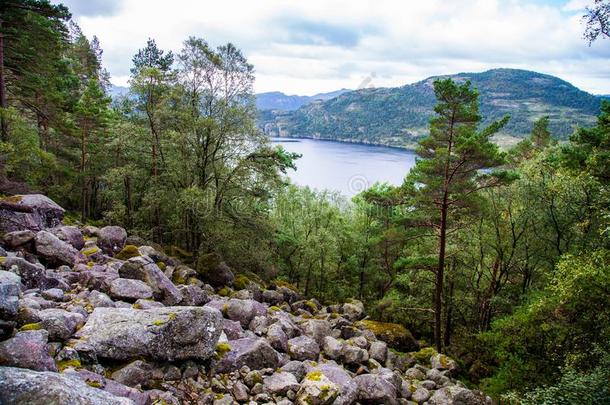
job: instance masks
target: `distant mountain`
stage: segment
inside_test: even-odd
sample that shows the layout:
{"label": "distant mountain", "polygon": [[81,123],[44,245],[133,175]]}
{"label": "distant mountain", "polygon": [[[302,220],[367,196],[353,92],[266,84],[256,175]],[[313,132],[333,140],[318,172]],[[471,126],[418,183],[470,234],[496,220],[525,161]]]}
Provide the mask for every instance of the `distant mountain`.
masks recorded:
{"label": "distant mountain", "polygon": [[126,96],[129,92],[129,87],[119,86],[113,85],[111,84],[108,90],[110,96],[114,99],[118,98],[119,97]]}
{"label": "distant mountain", "polygon": [[462,73],[453,75],[432,77],[416,83],[395,88],[369,88],[347,92],[329,100],[312,102],[293,111],[260,111],[259,116],[259,125],[270,136],[308,137],[408,147],[427,134],[429,121],[433,113],[433,107],[436,102],[433,91],[433,83],[436,79],[450,77],[457,81],[470,80],[480,93],[481,113],[485,124],[509,114],[511,118],[500,138],[510,142],[528,135],[535,120],[547,114],[550,118],[550,129],[554,136],[560,139],[566,139],[576,126],[587,126],[594,123],[600,107],[601,97],[591,95],[556,77],[529,71],[512,69],[496,69],[478,73]]}
{"label": "distant mountain", "polygon": [[290,111],[295,110],[316,100],[327,100],[338,96],[351,90],[345,89],[335,91],[326,93],[321,93],[311,96],[287,95],[281,92],[272,92],[260,93],[256,95],[256,105],[259,110],[273,110]]}

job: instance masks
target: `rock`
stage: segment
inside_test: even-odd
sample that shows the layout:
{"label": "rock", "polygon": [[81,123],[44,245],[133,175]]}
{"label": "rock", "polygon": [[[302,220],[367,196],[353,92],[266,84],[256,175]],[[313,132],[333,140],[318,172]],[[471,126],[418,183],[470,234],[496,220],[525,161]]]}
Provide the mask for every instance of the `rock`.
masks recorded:
{"label": "rock", "polygon": [[358,327],[369,330],[374,333],[377,338],[387,343],[388,346],[397,350],[404,352],[416,351],[419,350],[419,345],[410,332],[403,326],[398,324],[381,322],[369,320],[364,320],[356,323]]}
{"label": "rock", "polygon": [[7,404],[47,405],[52,404],[77,404],[100,405],[124,405],[133,404],[132,400],[115,396],[102,390],[91,387],[75,376],[47,371],[35,371],[10,367],[0,367],[0,403]]}
{"label": "rock", "polygon": [[209,253],[200,256],[197,261],[196,271],[205,281],[209,282],[212,286],[216,287],[231,286],[235,280],[235,276],[228,266],[223,262],[220,256],[216,253]]}
{"label": "rock", "polygon": [[369,357],[383,364],[385,363],[387,356],[387,343],[380,341],[375,341],[370,344],[369,351]]}
{"label": "rock", "polygon": [[239,369],[246,366],[252,370],[260,370],[266,368],[277,368],[281,362],[281,358],[278,352],[273,349],[265,339],[248,337],[227,342],[231,351],[226,352],[221,358],[216,360],[213,365],[213,369],[215,373],[224,373]]}
{"label": "rock", "polygon": [[18,195],[2,198],[0,201],[0,232],[2,234],[14,231],[30,230],[36,232],[45,229],[54,227],[60,224],[64,214],[65,210],[47,197],[40,194],[30,194],[26,195]]}
{"label": "rock", "polygon": [[286,334],[280,325],[275,323],[268,327],[267,332],[267,339],[272,347],[277,350],[283,352],[288,352],[288,338]]}
{"label": "rock", "polygon": [[77,226],[62,226],[49,230],[54,234],[61,240],[68,243],[73,247],[78,250],[82,249],[85,245],[85,241],[83,235]]}
{"label": "rock", "polygon": [[447,386],[439,389],[435,391],[428,401],[429,405],[483,405],[492,404],[491,400],[488,400],[486,396],[480,392],[476,391],[472,391],[462,387],[456,386]]}
{"label": "rock", "polygon": [[342,352],[342,356],[343,362],[347,364],[354,365],[362,364],[368,361],[369,357],[368,356],[368,352],[364,349],[354,346],[348,344],[344,344]]}
{"label": "rock", "polygon": [[346,318],[352,321],[356,321],[362,319],[365,313],[364,306],[362,302],[357,300],[352,300],[350,302],[343,304],[342,308],[342,312]]}
{"label": "rock", "polygon": [[358,387],[358,396],[359,400],[365,402],[389,404],[397,404],[397,387],[386,379],[376,374],[365,374],[354,377],[354,381]]}
{"label": "rock", "polygon": [[117,278],[111,282],[109,292],[112,297],[116,299],[125,300],[131,302],[141,299],[151,298],[153,295],[153,290],[145,283],[139,280],[122,278]]}
{"label": "rock", "polygon": [[331,381],[339,387],[339,394],[333,403],[333,405],[349,405],[355,402],[358,396],[358,385],[353,380],[343,367],[339,366],[336,362],[331,362],[320,364],[313,370],[320,372]]}
{"label": "rock", "polygon": [[285,364],[281,369],[282,372],[288,372],[294,375],[297,381],[301,381],[307,373],[307,369],[304,363],[299,361],[293,360]]}
{"label": "rock", "polygon": [[11,249],[17,249],[26,245],[30,245],[33,241],[35,237],[36,233],[31,230],[24,230],[20,231],[16,231],[7,233],[3,236],[3,242],[5,246]]}
{"label": "rock", "polygon": [[123,249],[125,242],[127,238],[127,234],[125,230],[121,227],[117,226],[107,226],[100,229],[97,233],[98,238],[97,241],[98,246],[107,254],[112,254],[117,253]]}
{"label": "rock", "polygon": [[36,234],[35,243],[36,252],[51,264],[58,264],[56,265],[65,264],[71,266],[75,264],[80,255],[78,251],[71,245],[61,240],[56,236],[49,232],[45,231],[41,231]]}
{"label": "rock", "polygon": [[393,370],[405,371],[415,363],[415,359],[407,354],[398,353],[389,349],[387,352],[386,367]]}
{"label": "rock", "polygon": [[38,316],[40,317],[42,326],[45,329],[49,332],[49,340],[54,341],[64,341],[71,337],[78,327],[83,325],[85,321],[84,316],[79,313],[71,312],[61,309],[45,309],[38,312]]}
{"label": "rock", "polygon": [[223,331],[226,335],[229,340],[236,340],[245,337],[244,331],[239,322],[226,319],[223,319]]}
{"label": "rock", "polygon": [[302,323],[301,326],[303,333],[312,338],[320,345],[326,336],[330,335],[331,331],[331,326],[329,322],[325,320],[313,319],[309,319]]}
{"label": "rock", "polygon": [[178,289],[183,299],[180,301],[180,305],[191,306],[201,306],[205,304],[210,301],[210,299],[205,291],[199,287],[194,285],[179,285]]}
{"label": "rock", "polygon": [[119,278],[118,274],[108,271],[83,271],[74,273],[75,279],[71,282],[77,283],[84,287],[89,288],[93,290],[101,290],[108,291],[113,280]]}
{"label": "rock", "polygon": [[57,301],[59,302],[64,301],[64,292],[62,289],[56,288],[52,288],[41,292],[42,297],[48,300]]}
{"label": "rock", "polygon": [[3,262],[3,266],[20,276],[22,282],[26,288],[39,288],[45,284],[46,278],[44,267],[39,264],[33,264],[20,257],[6,257]]}
{"label": "rock", "polygon": [[406,379],[413,380],[424,380],[426,376],[422,371],[417,368],[413,367],[414,368],[410,368],[404,372],[404,375]]}
{"label": "rock", "polygon": [[234,399],[239,402],[245,402],[248,400],[249,396],[249,391],[248,387],[244,384],[242,382],[238,381],[233,387],[232,392]]}
{"label": "rock", "polygon": [[134,279],[142,281],[152,288],[153,294],[157,299],[162,300],[165,305],[176,305],[182,300],[182,296],[177,288],[152,260],[146,256],[132,257],[119,268],[119,275],[123,278]]}
{"label": "rock", "polygon": [[415,388],[417,389],[412,393],[411,399],[416,402],[418,403],[422,403],[426,401],[430,398],[431,394],[426,388],[420,386],[420,387]]}
{"label": "rock", "polygon": [[300,387],[298,382],[294,375],[288,372],[277,372],[269,376],[264,378],[263,382],[265,391],[266,391],[274,395],[284,395],[290,390],[297,391]]}
{"label": "rock", "polygon": [[448,370],[449,372],[454,371],[458,368],[457,364],[454,360],[447,356],[443,354],[437,353],[430,358],[431,367],[435,369],[442,370]]}
{"label": "rock", "polygon": [[311,338],[307,336],[299,336],[288,340],[288,353],[292,359],[303,361],[304,360],[317,360],[320,350],[319,346],[316,341]]}
{"label": "rock", "polygon": [[4,271],[0,271],[0,318],[7,319],[12,319],[17,315],[19,306],[19,295],[21,291],[21,280],[19,276],[13,273]]}
{"label": "rock", "polygon": [[446,371],[441,371],[437,369],[431,369],[427,371],[426,376],[427,379],[432,381],[438,385],[441,386],[449,382],[451,380],[446,376],[445,375]]}
{"label": "rock", "polygon": [[115,307],[115,304],[109,296],[102,292],[94,290],[89,295],[87,299],[93,308],[111,307]]}
{"label": "rock", "polygon": [[337,396],[339,395],[339,387],[331,381],[323,374],[319,371],[314,371],[307,374],[303,380],[300,388],[297,394],[295,403],[298,405],[323,405],[332,404]]}
{"label": "rock", "polygon": [[57,371],[56,365],[49,354],[49,348],[47,343],[48,337],[47,331],[43,330],[31,330],[17,333],[14,337],[0,343],[0,365],[24,368],[41,371]]}
{"label": "rock", "polygon": [[344,343],[330,336],[326,336],[322,342],[322,349],[326,355],[330,359],[337,360],[341,358],[343,350]]}
{"label": "rock", "polygon": [[242,327],[247,328],[252,319],[257,316],[265,316],[267,312],[266,307],[262,304],[256,301],[249,299],[245,300],[239,299],[230,299],[227,303],[225,309],[227,317],[232,320],[239,321]]}
{"label": "rock", "polygon": [[83,343],[91,345],[98,357],[117,360],[127,360],[139,357],[170,361],[192,359],[205,360],[213,354],[221,332],[222,318],[218,311],[205,307],[167,307],[142,310],[123,308],[96,308],[89,317],[86,324],[77,334]]}
{"label": "rock", "polygon": [[111,378],[116,381],[127,386],[134,387],[138,385],[145,385],[150,382],[153,376],[152,367],[151,365],[141,360],[137,360],[132,362],[112,373]]}
{"label": "rock", "polygon": [[262,292],[262,297],[263,301],[268,303],[271,305],[277,305],[281,303],[284,299],[284,298],[283,294],[278,291],[274,290],[266,290]]}

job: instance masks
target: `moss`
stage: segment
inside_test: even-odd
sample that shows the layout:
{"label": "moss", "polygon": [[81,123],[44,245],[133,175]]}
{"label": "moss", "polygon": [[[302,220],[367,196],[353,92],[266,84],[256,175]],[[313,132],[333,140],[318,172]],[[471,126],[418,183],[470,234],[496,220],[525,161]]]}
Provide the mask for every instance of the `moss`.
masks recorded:
{"label": "moss", "polygon": [[242,274],[240,274],[235,277],[234,284],[235,289],[239,290],[246,289],[247,287],[251,282],[251,280],[246,276]]}
{"label": "moss", "polygon": [[277,287],[284,287],[292,290],[296,292],[298,292],[298,289],[292,284],[283,280],[275,280],[274,283]]}
{"label": "moss", "polygon": [[123,260],[127,260],[131,258],[140,256],[140,253],[137,247],[133,245],[126,245],[122,250],[113,256],[117,259]]}
{"label": "moss", "polygon": [[313,301],[309,300],[305,302],[305,304],[309,309],[310,312],[314,313],[318,311],[318,307],[317,306]]}
{"label": "moss", "polygon": [[92,313],[94,309],[94,306],[91,304],[89,303],[85,305],[84,308],[88,313]]}
{"label": "moss", "polygon": [[375,334],[377,338],[386,342],[391,347],[408,349],[415,340],[409,331],[403,325],[392,323],[388,323],[370,320],[362,320],[354,324],[358,327],[362,327],[371,331]]}
{"label": "moss", "polygon": [[21,202],[23,198],[23,196],[19,195],[13,195],[11,196],[5,196],[0,199],[5,202],[15,204]]}
{"label": "moss", "polygon": [[270,309],[269,310],[276,312],[277,311],[281,311],[281,308],[280,308],[276,306],[272,306],[268,308]]}
{"label": "moss", "polygon": [[189,277],[187,281],[187,284],[191,285],[195,285],[199,284],[199,280],[197,278],[193,277]]}
{"label": "moss", "polygon": [[0,256],[0,264],[4,264],[6,260],[6,257],[4,256]]}
{"label": "moss", "polygon": [[159,268],[160,269],[163,271],[165,271],[167,267],[165,263],[161,261],[157,262],[156,264]]}
{"label": "moss", "polygon": [[42,329],[42,325],[39,321],[38,323],[31,323],[25,324],[18,330],[21,331],[27,331],[38,330]]}
{"label": "moss", "polygon": [[310,372],[304,377],[308,380],[315,381],[319,381],[322,379],[322,375],[323,375],[321,371],[314,371]]}
{"label": "moss", "polygon": [[174,245],[173,245],[169,247],[170,253],[170,255],[173,256],[180,258],[184,258],[188,259],[193,257],[193,253]]}
{"label": "moss", "polygon": [[87,267],[91,268],[92,267],[96,264],[92,261],[90,261],[87,263]]}
{"label": "moss", "polygon": [[219,359],[223,358],[227,353],[231,351],[231,347],[229,343],[227,342],[220,342],[222,343],[217,343],[215,350],[215,356],[218,360]]}
{"label": "moss", "polygon": [[155,320],[154,322],[153,320],[153,325],[158,326],[164,325],[167,322],[164,320]]}
{"label": "moss", "polygon": [[73,368],[78,369],[76,368],[81,368],[82,366],[79,360],[74,359],[72,360],[65,360],[57,362],[57,367],[60,372],[62,372],[66,369],[69,368]]}
{"label": "moss", "polygon": [[219,266],[222,260],[220,256],[216,253],[208,253],[200,256],[197,261],[196,268],[197,273],[201,275],[205,275],[214,270]]}
{"label": "moss", "polygon": [[430,364],[430,361],[431,357],[437,354],[437,352],[434,348],[430,347],[427,347],[422,349],[415,353],[414,352],[414,357],[416,361],[422,364]]}
{"label": "moss", "polygon": [[96,246],[81,250],[81,254],[82,253],[87,256],[89,256],[97,253],[101,250]]}
{"label": "moss", "polygon": [[139,303],[134,303],[133,305],[132,303],[132,308],[137,309],[142,309],[142,305]]}
{"label": "moss", "polygon": [[224,398],[224,394],[220,393],[217,394],[216,393],[214,397],[216,400],[220,400]]}
{"label": "moss", "polygon": [[95,388],[101,388],[104,386],[100,382],[96,380],[92,380],[86,379],[85,382],[88,385]]}
{"label": "moss", "polygon": [[231,294],[231,290],[227,287],[223,287],[218,291],[218,295],[223,296],[221,297],[226,297],[230,295]]}
{"label": "moss", "polygon": [[176,313],[172,312],[173,313],[169,313],[168,317],[168,321],[172,321],[176,319],[177,316]]}

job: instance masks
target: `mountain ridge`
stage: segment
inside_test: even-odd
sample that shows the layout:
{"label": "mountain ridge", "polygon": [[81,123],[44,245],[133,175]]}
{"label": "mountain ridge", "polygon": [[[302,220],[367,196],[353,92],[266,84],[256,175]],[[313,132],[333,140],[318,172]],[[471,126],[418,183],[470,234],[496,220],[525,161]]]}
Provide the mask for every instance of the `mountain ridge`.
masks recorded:
{"label": "mountain ridge", "polygon": [[450,77],[457,81],[470,80],[480,93],[480,112],[484,119],[483,126],[508,114],[512,117],[498,139],[498,143],[511,143],[528,135],[535,120],[548,114],[550,120],[550,130],[557,139],[566,139],[575,127],[593,125],[603,98],[588,93],[557,77],[527,70],[500,68],[477,73],[467,72],[429,77],[419,82],[391,88],[370,88],[351,91],[325,101],[316,101],[292,111],[259,111],[259,127],[270,136],[282,136],[316,138],[404,147],[411,147],[427,133],[428,123],[432,115],[435,102],[433,87],[434,80]]}

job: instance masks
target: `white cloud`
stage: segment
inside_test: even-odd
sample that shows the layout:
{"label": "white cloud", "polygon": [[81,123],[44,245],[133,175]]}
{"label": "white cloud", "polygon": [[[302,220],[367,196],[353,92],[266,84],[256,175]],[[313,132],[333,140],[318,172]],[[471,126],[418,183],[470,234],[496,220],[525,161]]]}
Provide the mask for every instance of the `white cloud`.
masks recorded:
{"label": "white cloud", "polygon": [[599,40],[590,47],[583,41],[580,17],[583,2],[575,0],[558,3],[538,0],[438,0],[397,2],[389,0],[346,1],[310,0],[306,2],[288,2],[280,0],[239,1],[229,0],[222,2],[183,0],[168,4],[159,0],[124,0],[112,15],[74,16],[87,35],[98,35],[104,50],[104,60],[116,83],[124,84],[129,73],[132,55],[152,36],[163,49],[179,50],[182,41],[190,35],[203,37],[214,46],[230,41],[240,47],[255,66],[257,74],[256,91],[280,90],[288,93],[311,94],[345,87],[355,88],[374,71],[373,84],[377,86],[396,86],[422,79],[431,75],[483,70],[495,67],[518,67],[556,75],[588,91],[610,93],[610,40]]}

